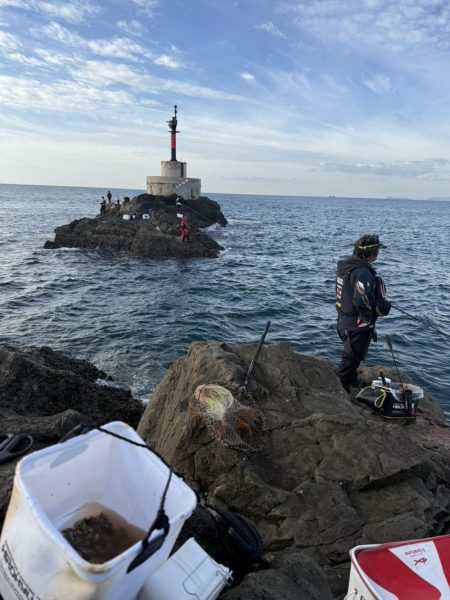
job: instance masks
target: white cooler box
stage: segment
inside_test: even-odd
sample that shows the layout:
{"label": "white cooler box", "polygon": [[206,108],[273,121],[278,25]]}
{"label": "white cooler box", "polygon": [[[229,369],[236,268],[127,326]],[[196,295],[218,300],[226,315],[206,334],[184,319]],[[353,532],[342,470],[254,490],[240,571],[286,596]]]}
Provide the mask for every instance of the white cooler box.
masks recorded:
{"label": "white cooler box", "polygon": [[369,545],[357,546],[350,551],[351,567],[349,584],[346,600],[450,600],[450,534],[426,539],[391,543],[379,545]]}
{"label": "white cooler box", "polygon": [[147,580],[142,590],[138,600],[215,600],[220,594],[225,585],[231,581],[231,571],[226,567],[214,561],[192,537],[180,548],[153,574]]}

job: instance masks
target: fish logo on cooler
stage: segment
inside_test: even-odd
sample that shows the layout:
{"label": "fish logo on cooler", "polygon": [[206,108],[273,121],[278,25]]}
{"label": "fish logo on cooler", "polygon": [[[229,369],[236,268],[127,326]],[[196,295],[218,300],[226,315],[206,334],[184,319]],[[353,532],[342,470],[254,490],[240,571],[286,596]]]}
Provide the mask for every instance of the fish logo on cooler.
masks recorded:
{"label": "fish logo on cooler", "polygon": [[424,557],[423,557],[419,559],[414,559],[414,566],[417,566],[419,564],[426,564],[426,563],[428,559]]}

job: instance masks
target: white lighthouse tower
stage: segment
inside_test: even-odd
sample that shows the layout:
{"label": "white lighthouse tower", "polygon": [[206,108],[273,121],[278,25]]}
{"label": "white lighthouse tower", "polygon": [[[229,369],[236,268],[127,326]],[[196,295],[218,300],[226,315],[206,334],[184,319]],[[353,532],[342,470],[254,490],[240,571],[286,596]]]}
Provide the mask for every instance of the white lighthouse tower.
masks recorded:
{"label": "white lighthouse tower", "polygon": [[175,194],[185,199],[198,199],[201,194],[201,179],[187,178],[187,163],[177,161],[176,156],[176,146],[177,122],[177,105],[174,105],[174,115],[171,120],[167,121],[169,125],[171,134],[171,161],[161,161],[161,176],[147,176],[146,180],[147,184],[147,193],[154,195],[167,196]]}

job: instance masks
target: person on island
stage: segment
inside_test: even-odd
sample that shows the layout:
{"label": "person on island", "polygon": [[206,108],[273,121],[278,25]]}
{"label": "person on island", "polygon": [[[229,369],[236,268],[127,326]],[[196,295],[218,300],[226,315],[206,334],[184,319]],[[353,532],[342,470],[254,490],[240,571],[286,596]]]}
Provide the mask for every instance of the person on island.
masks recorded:
{"label": "person on island", "polygon": [[382,278],[377,275],[372,263],[377,260],[380,248],[386,248],[379,240],[378,235],[366,234],[359,238],[354,244],[353,255],[337,262],[336,292],[337,324],[338,333],[343,343],[342,357],[337,373],[345,390],[350,392],[350,386],[357,383],[357,369],[366,356],[372,339],[376,340],[375,324],[378,317],[389,315],[391,304],[386,297],[386,288]]}
{"label": "person on island", "polygon": [[111,203],[112,195],[111,191],[109,189],[107,195],[108,203]]}
{"label": "person on island", "polygon": [[181,221],[180,229],[181,227],[181,241],[184,242],[184,241],[189,242],[189,226],[187,218],[184,214]]}
{"label": "person on island", "polygon": [[101,216],[105,216],[106,212],[106,201],[104,197],[102,195],[102,200],[100,206],[100,214]]}

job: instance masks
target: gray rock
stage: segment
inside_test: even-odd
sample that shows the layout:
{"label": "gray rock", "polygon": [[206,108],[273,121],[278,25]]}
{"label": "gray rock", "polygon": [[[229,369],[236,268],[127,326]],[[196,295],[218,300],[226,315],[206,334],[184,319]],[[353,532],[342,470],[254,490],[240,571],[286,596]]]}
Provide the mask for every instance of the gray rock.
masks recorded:
{"label": "gray rock", "polygon": [[[24,348],[0,347],[0,413],[1,433],[24,433],[32,436],[33,442],[30,452],[55,444],[78,424],[94,426],[117,420],[124,421],[135,428],[143,411],[143,405],[132,397],[129,390],[97,385],[96,379],[108,379],[107,375],[86,361],[67,357],[56,353],[47,347],[32,347]],[[0,526],[2,525],[10,497],[16,464],[19,458],[0,464]]]}
{"label": "gray rock", "polygon": [[318,598],[318,595],[311,596],[305,595],[302,589],[298,586],[282,571],[278,569],[269,569],[271,570],[247,574],[240,585],[229,591],[222,594],[221,597],[225,600],[293,600],[295,599],[310,600]]}
{"label": "gray rock", "polygon": [[291,549],[278,553],[273,561],[268,566],[267,570],[261,570],[247,574],[238,585],[229,591],[225,590],[221,597],[225,600],[246,600],[250,598],[254,600],[278,600],[282,599],[291,600],[295,599],[310,600],[333,600],[333,596],[329,585],[323,571],[316,562],[304,551]]}
{"label": "gray rock", "polygon": [[107,375],[88,362],[59,354],[47,347],[26,347],[22,348],[0,347],[0,410],[9,409],[20,415],[41,417],[56,414],[68,409],[74,409],[90,418],[94,424],[99,425],[114,420],[120,413],[123,420],[132,426],[136,426],[143,411],[143,405],[133,398],[129,389],[98,385],[97,379],[108,379]]}
{"label": "gray rock", "polygon": [[[70,247],[94,249],[110,252],[123,252],[136,256],[152,258],[178,257],[185,258],[207,257],[212,258],[217,257],[223,248],[201,229],[216,223],[226,226],[227,222],[218,203],[205,197],[185,201],[181,209],[175,205],[176,196],[164,197],[142,194],[125,204],[107,204],[105,215],[99,215],[95,218],[86,218],[75,220],[68,224],[56,228],[54,241],[48,240],[44,246],[47,250],[62,247]],[[182,242],[180,235],[180,219],[176,216],[181,212],[188,217],[190,232],[189,242]],[[130,220],[123,220],[124,215],[136,217]],[[142,219],[143,214],[151,215],[149,219]]]}
{"label": "gray rock", "polygon": [[[197,488],[207,494],[210,504],[230,508],[251,520],[259,528],[267,553],[278,553],[289,548],[306,551],[324,569],[335,596],[344,594],[348,579],[349,551],[354,545],[425,537],[447,532],[450,520],[450,438],[447,424],[437,403],[427,396],[414,423],[384,419],[350,397],[342,388],[331,363],[324,359],[296,354],[287,342],[264,347],[254,371],[248,394],[239,398],[264,416],[265,426],[262,431],[253,430],[249,444],[254,451],[243,451],[225,442],[226,436],[215,435],[202,418],[191,415],[186,408],[198,384],[217,383],[229,389],[236,396],[254,352],[255,345],[229,346],[216,342],[193,343],[186,356],[174,363],[155,391],[139,424],[138,433]],[[267,574],[257,573],[245,578],[239,587],[228,592],[230,598],[304,598],[294,587],[306,586],[305,580],[293,581],[273,565]],[[361,383],[372,380],[374,373],[361,371]],[[266,589],[256,583],[258,577],[263,577]]]}

